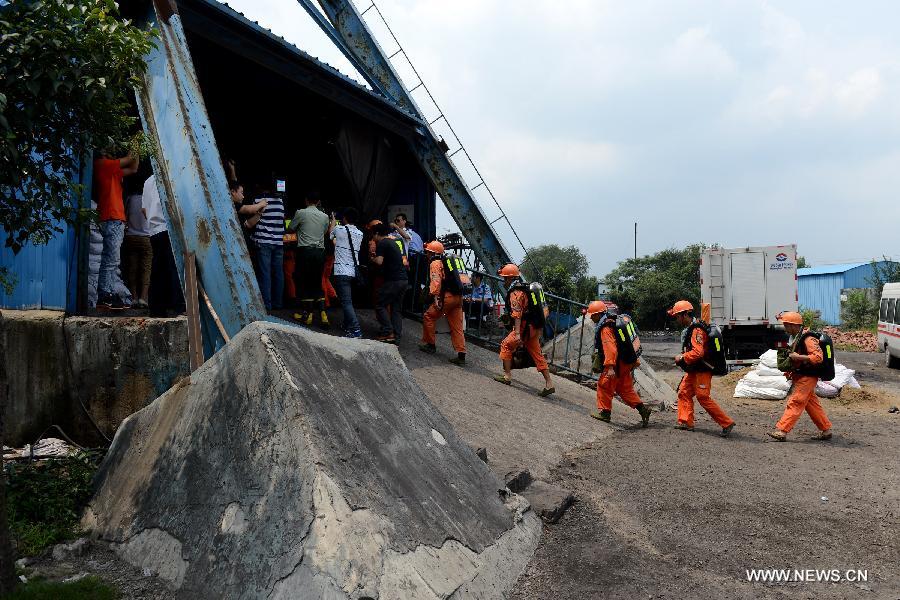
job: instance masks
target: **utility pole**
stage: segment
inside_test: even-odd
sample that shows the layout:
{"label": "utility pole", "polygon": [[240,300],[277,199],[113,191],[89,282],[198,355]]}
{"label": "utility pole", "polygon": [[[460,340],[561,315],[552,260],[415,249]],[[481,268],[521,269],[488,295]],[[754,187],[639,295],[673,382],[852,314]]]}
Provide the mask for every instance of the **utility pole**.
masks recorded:
{"label": "utility pole", "polygon": [[637,259],[637,222],[635,222],[634,225],[634,258]]}

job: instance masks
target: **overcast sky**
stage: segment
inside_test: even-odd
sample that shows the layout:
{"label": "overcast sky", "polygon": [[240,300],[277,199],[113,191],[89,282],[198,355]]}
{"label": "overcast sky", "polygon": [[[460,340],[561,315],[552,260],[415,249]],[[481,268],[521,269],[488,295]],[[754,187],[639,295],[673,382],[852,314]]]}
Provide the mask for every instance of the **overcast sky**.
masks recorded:
{"label": "overcast sky", "polygon": [[[900,37],[896,36],[900,5],[891,1],[758,0],[608,1],[377,0],[382,11],[528,246],[554,242],[579,245],[601,276],[633,252],[633,222],[638,221],[638,254],[699,242],[738,246],[794,243],[813,264],[862,261],[885,254],[900,258]],[[294,0],[231,0],[230,5],[349,75],[353,70]],[[395,45],[372,24],[382,46],[392,53]],[[416,95],[429,118],[434,108]],[[448,216],[442,215],[438,227],[447,229]]]}

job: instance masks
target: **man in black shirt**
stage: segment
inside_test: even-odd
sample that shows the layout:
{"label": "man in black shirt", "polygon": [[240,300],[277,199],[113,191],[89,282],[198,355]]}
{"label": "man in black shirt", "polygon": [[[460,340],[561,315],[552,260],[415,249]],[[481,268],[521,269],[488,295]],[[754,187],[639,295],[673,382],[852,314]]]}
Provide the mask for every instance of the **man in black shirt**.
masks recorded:
{"label": "man in black shirt", "polygon": [[376,249],[374,263],[380,266],[384,281],[378,292],[376,303],[376,316],[381,326],[380,335],[375,339],[390,343],[399,343],[402,333],[402,300],[408,285],[408,274],[403,262],[402,240],[390,239],[391,228],[385,224],[378,224],[373,229],[373,238],[376,243]]}

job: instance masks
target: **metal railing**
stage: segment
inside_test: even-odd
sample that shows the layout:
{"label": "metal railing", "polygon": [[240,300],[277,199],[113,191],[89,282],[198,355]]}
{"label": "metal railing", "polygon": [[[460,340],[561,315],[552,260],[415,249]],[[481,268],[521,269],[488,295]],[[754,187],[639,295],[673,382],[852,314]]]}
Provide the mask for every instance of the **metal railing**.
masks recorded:
{"label": "metal railing", "polygon": [[[577,381],[596,380],[597,376],[592,373],[590,356],[593,351],[594,328],[592,322],[585,325],[584,316],[585,304],[561,297],[545,291],[550,313],[542,335],[542,347],[548,363],[555,372],[570,376]],[[481,346],[496,350],[510,331],[501,319],[505,311],[506,288],[501,277],[488,273],[472,271],[473,291],[463,296],[464,329],[466,337]],[[404,309],[407,315],[420,320],[428,307],[425,303],[429,281],[429,263],[425,255],[412,255],[410,259],[410,290],[404,302]]]}

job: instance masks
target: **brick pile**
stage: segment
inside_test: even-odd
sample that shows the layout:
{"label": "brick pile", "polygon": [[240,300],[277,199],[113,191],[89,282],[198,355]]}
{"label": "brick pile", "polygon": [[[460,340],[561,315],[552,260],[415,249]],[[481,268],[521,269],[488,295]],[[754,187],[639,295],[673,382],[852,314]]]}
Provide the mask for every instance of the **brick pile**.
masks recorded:
{"label": "brick pile", "polygon": [[836,348],[843,350],[851,350],[869,352],[878,352],[877,339],[876,333],[867,331],[844,331],[834,327],[827,327],[823,329],[832,339]]}

